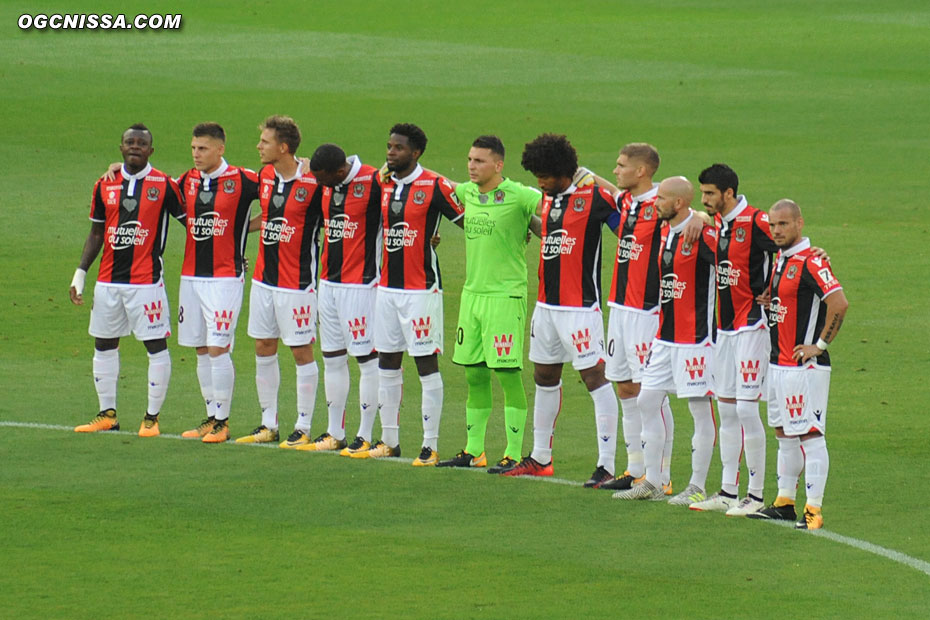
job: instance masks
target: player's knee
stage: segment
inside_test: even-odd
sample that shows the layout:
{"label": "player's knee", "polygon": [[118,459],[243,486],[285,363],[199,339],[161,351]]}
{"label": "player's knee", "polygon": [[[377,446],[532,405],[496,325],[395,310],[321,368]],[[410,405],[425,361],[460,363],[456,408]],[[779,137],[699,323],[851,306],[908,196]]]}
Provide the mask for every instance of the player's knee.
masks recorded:
{"label": "player's knee", "polygon": [[436,373],[438,372],[438,357],[435,353],[431,355],[416,357],[415,361],[418,373],[420,376],[424,376]]}
{"label": "player's knee", "polygon": [[156,340],[150,340],[144,341],[144,345],[146,349],[149,354],[156,354],[167,349],[167,339],[158,339]]}

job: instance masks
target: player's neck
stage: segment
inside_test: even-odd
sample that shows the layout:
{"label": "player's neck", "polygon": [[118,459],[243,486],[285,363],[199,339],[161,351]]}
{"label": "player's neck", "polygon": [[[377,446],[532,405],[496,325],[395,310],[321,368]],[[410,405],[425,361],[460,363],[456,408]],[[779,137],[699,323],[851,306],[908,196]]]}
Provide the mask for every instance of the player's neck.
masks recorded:
{"label": "player's neck", "polygon": [[148,160],[140,166],[133,166],[129,164],[124,162],[123,166],[126,171],[130,174],[134,176],[138,174],[148,166]]}
{"label": "player's neck", "polygon": [[497,174],[486,182],[478,186],[479,191],[482,193],[487,193],[493,190],[499,186],[503,180],[502,174]]}
{"label": "player's neck", "polygon": [[292,156],[286,156],[272,164],[279,175],[286,179],[290,179],[296,176],[298,169],[298,161]]}
{"label": "player's neck", "polygon": [[634,197],[642,195],[652,190],[654,186],[653,183],[652,178],[647,178],[642,180],[634,186],[629,189],[630,195]]}
{"label": "player's neck", "polygon": [[673,228],[681,224],[687,220],[691,216],[692,212],[690,207],[686,207],[680,211],[672,218],[668,222],[669,226]]}
{"label": "player's neck", "polygon": [[724,202],[724,207],[720,213],[721,217],[725,217],[731,213],[740,202],[734,198],[730,200]]}

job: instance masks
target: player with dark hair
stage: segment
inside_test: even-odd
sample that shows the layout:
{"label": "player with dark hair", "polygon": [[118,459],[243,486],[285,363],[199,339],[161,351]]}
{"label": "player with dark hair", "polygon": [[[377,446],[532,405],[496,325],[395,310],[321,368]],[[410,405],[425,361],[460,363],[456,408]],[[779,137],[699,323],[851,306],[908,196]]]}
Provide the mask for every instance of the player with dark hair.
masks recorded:
{"label": "player with dark hair", "polygon": [[75,432],[95,432],[119,429],[116,407],[120,360],[118,350],[120,338],[133,333],[144,345],[148,353],[148,405],[138,434],[143,437],[159,436],[158,416],[166,395],[171,373],[171,362],[166,340],[170,333],[169,306],[162,275],[168,216],[183,219],[179,188],[171,177],[152,167],[148,160],[154,151],[152,134],[144,124],[136,123],[124,131],[120,145],[123,163],[112,180],[99,179],[94,186],[90,214],[92,224],[68,293],[73,304],[82,306],[86,271],[103,250],[95,287],[88,333],[95,338],[93,373],[99,404],[99,414],[90,422],[75,428]]}
{"label": "player with dark hair", "polygon": [[[771,274],[772,258],[777,248],[771,237],[767,214],[748,204],[746,197],[738,194],[739,177],[727,164],[715,163],[699,174],[702,203],[713,217],[720,237],[716,248],[717,330],[715,349],[715,384],[720,418],[719,447],[722,465],[722,483],[720,492],[691,505],[692,510],[723,511],[729,516],[743,516],[764,508],[763,495],[766,461],[766,437],[759,410],[759,400],[764,393],[770,344],[764,311],[755,298],[766,290]],[[744,451],[749,475],[747,495],[739,501],[739,461]]]}
{"label": "player with dark hair", "polygon": [[769,211],[769,224],[775,244],[780,248],[771,281],[768,317],[771,349],[768,400],[768,425],[775,428],[779,444],[777,464],[778,496],[772,505],[747,516],[761,519],[794,520],[796,490],[801,470],[805,472],[806,504],[803,517],[795,526],[800,529],[819,529],[823,527],[822,504],[829,466],[825,434],[827,418],[831,360],[827,349],[838,333],[848,309],[848,301],[827,260],[811,249],[809,238],[802,236],[804,221],[799,207],[794,201],[783,199],[776,202]]}
{"label": "player with dark hair", "polygon": [[602,225],[617,230],[619,215],[610,189],[597,184],[578,187],[574,178],[578,169],[577,152],[564,135],[542,134],[524,147],[522,166],[535,176],[544,195],[541,211],[541,236],[538,296],[531,323],[529,357],[534,363],[535,396],[534,415],[534,446],[532,452],[505,475],[552,476],[552,437],[562,402],[562,368],[569,361],[579,372],[593,402],[598,452],[597,468],[584,486],[596,488],[614,478],[618,408],[617,399],[604,373],[605,359],[603,321],[601,311],[601,259]]}
{"label": "player with dark hair", "polygon": [[692,439],[692,473],[687,490],[704,488],[712,454],[715,432],[711,398],[714,390],[713,317],[715,294],[714,276],[717,233],[713,227],[704,225],[699,240],[693,243],[686,240],[682,234],[688,222],[699,218],[690,207],[693,196],[693,185],[685,177],[671,177],[662,181],[657,188],[655,206],[658,216],[669,224],[662,228],[659,281],[661,310],[658,328],[644,369],[638,402],[642,417],[645,476],[629,489],[615,493],[614,498],[632,500],[662,500],[665,496],[662,486],[663,452],[665,448],[666,432],[662,409],[668,393],[675,392],[679,398],[686,398],[694,421],[694,433]]}
{"label": "player with dark hair", "polygon": [[302,174],[294,152],[300,143],[300,131],[293,119],[283,116],[270,116],[259,127],[261,134],[257,147],[263,166],[259,174],[259,202],[262,210],[258,222],[261,238],[250,294],[248,333],[256,342],[256,385],[263,423],[249,434],[237,439],[237,443],[265,443],[279,440],[277,408],[280,374],[277,355],[279,339],[292,350],[296,365],[297,418],[293,433],[280,446],[286,448],[302,435],[309,435],[318,385],[319,372],[313,353],[317,315],[317,289],[318,235],[322,220],[320,202],[322,193],[317,179],[310,174]]}
{"label": "player with dark hair", "polygon": [[354,458],[400,457],[399,415],[403,384],[402,360],[405,351],[414,358],[422,390],[421,412],[423,425],[423,441],[419,457],[413,461],[414,466],[432,466],[438,462],[438,438],[443,399],[443,385],[438,365],[438,355],[443,350],[443,318],[442,287],[438,256],[429,239],[437,233],[442,216],[460,226],[463,212],[450,181],[418,164],[427,142],[425,132],[415,125],[403,123],[391,127],[387,147],[386,163],[381,182],[381,216],[383,247],[380,277],[376,298],[374,343],[379,357],[379,400],[382,438],[367,450],[360,450],[349,455]]}
{"label": "player with dark hair", "polygon": [[502,176],[505,148],[498,136],[484,135],[475,139],[468,153],[469,182],[457,185],[454,192],[465,206],[464,222],[466,261],[466,280],[462,291],[453,362],[464,366],[468,392],[465,408],[467,439],[466,447],[453,458],[438,464],[450,467],[484,467],[488,464],[485,449],[486,428],[492,411],[492,372],[503,390],[507,445],[503,457],[489,469],[489,473],[503,473],[515,467],[521,456],[527,406],[522,377],[527,285],[527,270],[525,256],[528,229],[532,226],[539,235],[539,220],[534,214],[540,202],[539,192]]}
{"label": "player with dark hair", "polygon": [[[342,148],[334,144],[323,144],[317,148],[309,162],[309,168],[322,186],[323,247],[320,264],[319,309],[320,341],[324,365],[324,385],[328,410],[328,429],[314,440],[302,433],[289,440],[290,447],[308,451],[339,450],[346,456],[370,449],[373,424],[377,410],[378,388],[377,354],[374,349],[374,316],[379,257],[381,188],[377,169],[364,164],[354,155],[347,157]],[[350,387],[348,355],[355,357],[359,366],[360,423],[356,439],[347,447],[345,432],[345,409]]]}

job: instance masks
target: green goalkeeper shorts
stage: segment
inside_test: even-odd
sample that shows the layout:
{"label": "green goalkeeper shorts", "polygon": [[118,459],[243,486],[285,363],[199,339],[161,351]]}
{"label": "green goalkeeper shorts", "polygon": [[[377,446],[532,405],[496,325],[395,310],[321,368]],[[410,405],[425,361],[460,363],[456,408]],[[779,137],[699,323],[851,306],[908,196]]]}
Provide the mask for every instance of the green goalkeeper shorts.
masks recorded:
{"label": "green goalkeeper shorts", "polygon": [[502,297],[478,295],[463,290],[461,297],[458,325],[456,330],[453,362],[462,365],[471,365],[484,363],[490,368],[523,368],[524,350],[524,333],[526,322],[526,299],[522,297]]}

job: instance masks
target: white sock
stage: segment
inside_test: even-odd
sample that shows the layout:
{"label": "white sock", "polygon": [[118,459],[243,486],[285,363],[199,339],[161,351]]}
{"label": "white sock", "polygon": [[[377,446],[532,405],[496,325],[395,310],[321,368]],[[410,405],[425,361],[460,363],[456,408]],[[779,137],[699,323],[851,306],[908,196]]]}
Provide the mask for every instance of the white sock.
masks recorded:
{"label": "white sock", "polygon": [[804,451],[805,461],[806,504],[815,507],[822,507],[823,499],[829,468],[829,458],[825,436],[816,437],[802,440],[801,445]]}
{"label": "white sock", "polygon": [[96,392],[97,392],[100,410],[116,409],[117,399],[117,385],[120,365],[119,348],[105,351],[100,351],[95,349],[92,364]]}
{"label": "white sock", "polygon": [[705,488],[707,475],[712,457],[715,439],[715,427],[712,406],[710,398],[690,398],[688,402],[690,410],[694,420],[694,434],[692,438],[692,473],[690,484],[694,484],[703,489]]}
{"label": "white sock", "polygon": [[534,427],[533,432],[534,446],[530,456],[535,460],[544,465],[549,464],[552,460],[552,444],[555,425],[560,412],[562,395],[562,385],[561,380],[557,386],[543,386],[536,384],[535,388],[534,411]]}
{"label": "white sock", "polygon": [[662,472],[662,456],[665,444],[666,425],[663,419],[662,404],[666,397],[666,392],[658,390],[642,389],[637,400],[642,413],[643,439],[643,446],[646,480],[657,488],[661,488]]}
{"label": "white sock", "polygon": [[593,400],[597,434],[598,458],[597,465],[613,474],[615,470],[616,442],[618,419],[618,403],[611,384],[608,383],[588,393]]}
{"label": "white sock", "polygon": [[269,429],[278,430],[277,408],[278,394],[280,382],[280,372],[277,353],[271,356],[256,356],[256,388],[262,415],[262,425]]}
{"label": "white sock", "polygon": [[779,437],[778,441],[779,445],[777,457],[777,479],[778,495],[795,501],[800,474],[804,467],[804,454],[801,448],[801,440],[797,437]]}
{"label": "white sock", "polygon": [[378,360],[375,358],[363,363],[359,363],[359,388],[360,418],[359,429],[357,434],[367,441],[371,442],[373,425],[378,411],[377,405],[378,401],[379,380],[378,369]]}
{"label": "white sock", "polygon": [[301,430],[309,435],[312,421],[318,384],[319,373],[316,361],[306,364],[296,366],[297,412],[297,420],[295,424],[295,430]]}
{"label": "white sock", "polygon": [[675,424],[673,414],[667,394],[661,406],[662,419],[665,427],[665,440],[663,448],[661,466],[663,485],[670,484],[670,468],[673,449]]}
{"label": "white sock", "polygon": [[333,357],[323,357],[324,367],[324,387],[328,413],[328,421],[327,432],[333,437],[340,440],[345,439],[345,411],[350,385],[350,377],[347,354]]}
{"label": "white sock", "polygon": [[435,451],[438,447],[438,439],[443,402],[444,390],[442,378],[439,372],[420,377],[421,391],[421,413],[423,425],[423,447],[428,447]]}
{"label": "white sock", "polygon": [[644,474],[644,468],[642,438],[642,415],[636,397],[619,399],[622,412],[622,426],[627,454],[627,472],[636,479]]}
{"label": "white sock", "polygon": [[720,421],[719,436],[719,447],[722,466],[722,491],[734,496],[738,495],[740,457],[742,449],[742,433],[736,403],[718,401],[718,405]]}
{"label": "white sock", "polygon": [[148,368],[148,404],[147,413],[151,415],[157,415],[160,411],[161,407],[165,400],[171,373],[171,360],[169,352],[167,349],[154,354],[148,354],[149,361]]}
{"label": "white sock", "polygon": [[402,399],[403,387],[403,373],[401,369],[379,369],[379,413],[382,429],[382,440],[387,446],[392,448],[399,445],[399,411]]}
{"label": "white sock", "polygon": [[736,405],[742,431],[746,465],[749,473],[748,486],[747,492],[760,500],[763,498],[766,463],[766,438],[765,429],[760,417],[758,401],[738,400]]}
{"label": "white sock", "polygon": [[212,363],[209,354],[206,353],[202,354],[197,354],[197,365],[196,369],[201,392],[205,405],[207,417],[215,417],[214,395],[212,369]]}
{"label": "white sock", "polygon": [[235,379],[235,372],[230,353],[226,352],[218,356],[211,358],[212,376],[212,382],[214,397],[215,420],[228,420]]}

